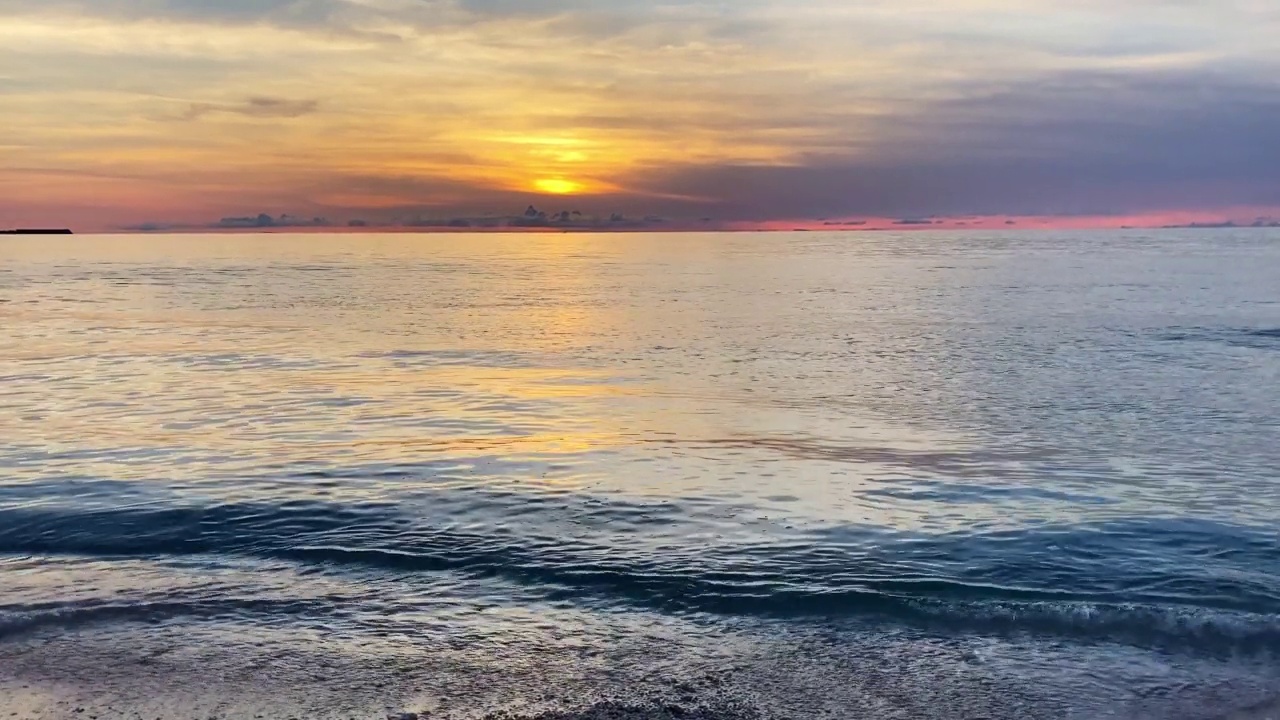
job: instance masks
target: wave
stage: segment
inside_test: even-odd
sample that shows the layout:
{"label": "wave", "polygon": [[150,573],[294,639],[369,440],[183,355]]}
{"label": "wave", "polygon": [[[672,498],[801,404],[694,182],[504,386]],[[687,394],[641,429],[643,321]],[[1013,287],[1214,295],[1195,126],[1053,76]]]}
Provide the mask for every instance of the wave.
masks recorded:
{"label": "wave", "polygon": [[251,614],[284,617],[310,614],[324,610],[315,601],[294,599],[221,598],[174,599],[119,601],[80,601],[68,603],[51,603],[0,606],[0,639],[23,635],[46,628],[69,629],[87,626],[122,622],[153,623],[184,617],[209,618],[243,616]]}
{"label": "wave", "polygon": [[1231,327],[1224,328],[1191,327],[1187,328],[1174,328],[1158,335],[1157,339],[1168,342],[1203,342],[1220,343],[1245,348],[1267,350],[1280,348],[1276,341],[1280,339],[1280,328],[1253,328]]}
{"label": "wave", "polygon": [[[197,507],[143,507],[77,511],[42,508],[0,509],[0,554],[151,558],[206,555],[283,560],[311,566],[418,573],[445,572],[517,583],[553,601],[617,603],[669,612],[769,618],[846,618],[903,623],[945,631],[1040,634],[1190,649],[1256,652],[1280,646],[1280,546],[1274,536],[1247,528],[1206,523],[1154,524],[1150,521],[1041,528],[980,535],[896,536],[868,529],[838,528],[770,542],[709,544],[644,542],[621,532],[608,538],[573,538],[518,533],[498,526],[485,530],[435,525],[402,514],[394,504],[247,503]],[[1212,573],[1204,568],[1209,548],[1216,548],[1215,563],[1227,569]],[[129,612],[107,608],[92,613]]]}

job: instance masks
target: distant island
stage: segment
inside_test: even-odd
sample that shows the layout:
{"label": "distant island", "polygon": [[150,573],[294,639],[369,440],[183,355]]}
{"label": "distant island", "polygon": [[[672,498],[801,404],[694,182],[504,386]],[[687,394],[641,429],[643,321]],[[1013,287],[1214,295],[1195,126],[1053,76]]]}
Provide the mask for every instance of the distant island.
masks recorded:
{"label": "distant island", "polygon": [[0,235],[70,235],[74,233],[70,229],[62,228],[19,228],[11,230],[0,230]]}
{"label": "distant island", "polygon": [[1226,229],[1249,228],[1280,228],[1280,220],[1269,218],[1259,218],[1250,223],[1238,223],[1234,221],[1210,222],[1195,222],[1184,224],[1166,225],[1161,229]]}

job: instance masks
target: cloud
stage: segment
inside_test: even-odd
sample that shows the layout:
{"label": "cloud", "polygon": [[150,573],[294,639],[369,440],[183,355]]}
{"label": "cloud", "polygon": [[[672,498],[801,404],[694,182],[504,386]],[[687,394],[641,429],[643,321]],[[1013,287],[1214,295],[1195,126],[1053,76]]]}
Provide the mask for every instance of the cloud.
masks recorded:
{"label": "cloud", "polygon": [[[19,189],[7,203],[45,206],[108,185],[120,204],[137,203],[136,217],[156,217],[153,198],[199,198],[204,205],[175,211],[191,221],[260,206],[335,217],[467,217],[541,202],[536,187],[582,187],[576,206],[593,213],[752,220],[867,216],[911,219],[940,214],[1092,214],[1196,206],[1279,205],[1280,45],[1280,5],[1252,0],[1083,0],[1065,5],[1044,0],[798,0],[673,0],[656,4],[634,0],[0,0],[0,100],[6,112],[0,182]],[[13,167],[41,172],[38,188]]]}
{"label": "cloud", "polygon": [[852,214],[916,217],[932,214],[1106,214],[1158,209],[1280,204],[1280,86],[1194,74],[1137,76],[1106,74],[1069,74],[956,99],[924,104],[909,113],[885,118],[875,148],[850,148],[845,154],[810,155],[795,163],[779,166],[712,164],[654,168],[640,186],[684,195],[712,197],[720,213],[764,220],[758,208],[768,206],[783,218]]}
{"label": "cloud", "polygon": [[179,22],[191,21],[208,22],[251,23],[275,22],[284,25],[321,25],[334,20],[340,12],[360,7],[346,0],[0,0],[0,14],[60,13],[91,17],[156,20]]}
{"label": "cloud", "polygon": [[320,104],[318,100],[293,100],[282,98],[259,96],[249,98],[243,102],[227,104],[205,103],[192,103],[182,118],[188,120],[196,120],[212,113],[223,113],[255,118],[297,118],[317,112]]}

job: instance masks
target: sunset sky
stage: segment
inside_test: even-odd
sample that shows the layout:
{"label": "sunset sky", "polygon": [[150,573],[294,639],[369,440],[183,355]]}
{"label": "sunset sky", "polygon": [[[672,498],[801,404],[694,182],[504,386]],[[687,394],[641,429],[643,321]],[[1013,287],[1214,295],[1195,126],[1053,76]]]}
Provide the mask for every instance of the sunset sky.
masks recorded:
{"label": "sunset sky", "polygon": [[967,216],[1206,218],[1280,215],[1280,2],[1273,0],[748,0],[709,2],[614,0],[0,0],[0,226],[47,224],[110,230],[143,223],[199,225],[227,215],[290,214],[373,221],[520,212],[526,207],[755,223],[821,218]]}

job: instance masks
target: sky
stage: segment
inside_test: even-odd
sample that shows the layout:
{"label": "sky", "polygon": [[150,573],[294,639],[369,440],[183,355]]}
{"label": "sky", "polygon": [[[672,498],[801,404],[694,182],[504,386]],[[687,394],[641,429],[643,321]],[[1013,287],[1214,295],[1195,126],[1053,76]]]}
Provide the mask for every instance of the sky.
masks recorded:
{"label": "sky", "polygon": [[196,227],[226,217],[267,213],[380,223],[521,213],[530,203],[543,210],[761,225],[840,218],[1050,218],[1069,224],[1087,218],[1204,219],[1280,217],[1280,1],[1254,0],[739,0],[732,2],[583,0],[0,0],[0,226],[49,225],[105,230],[142,225]]}

